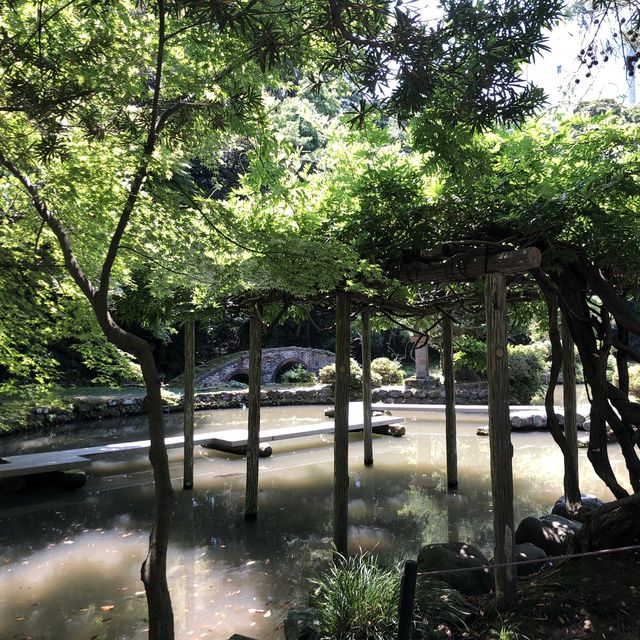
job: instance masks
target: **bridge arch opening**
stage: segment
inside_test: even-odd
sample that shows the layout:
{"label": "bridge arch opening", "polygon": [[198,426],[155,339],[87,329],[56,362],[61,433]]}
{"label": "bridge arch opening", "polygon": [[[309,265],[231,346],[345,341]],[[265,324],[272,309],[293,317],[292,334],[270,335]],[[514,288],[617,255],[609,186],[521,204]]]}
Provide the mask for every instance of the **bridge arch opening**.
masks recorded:
{"label": "bridge arch opening", "polygon": [[227,380],[227,382],[238,382],[244,384],[249,384],[249,376],[247,371],[237,371],[230,376]]}
{"label": "bridge arch opening", "polygon": [[289,371],[293,370],[295,368],[300,366],[306,370],[307,370],[306,364],[300,359],[293,358],[288,360],[281,362],[273,375],[272,382],[284,382],[283,375]]}

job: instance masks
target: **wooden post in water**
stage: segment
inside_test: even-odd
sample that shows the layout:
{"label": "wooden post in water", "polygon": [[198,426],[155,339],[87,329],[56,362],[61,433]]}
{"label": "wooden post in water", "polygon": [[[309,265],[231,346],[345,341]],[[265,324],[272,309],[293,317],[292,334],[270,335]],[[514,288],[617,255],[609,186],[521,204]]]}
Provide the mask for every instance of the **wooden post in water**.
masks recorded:
{"label": "wooden post in water", "polygon": [[371,372],[371,314],[369,310],[364,310],[361,315],[362,321],[362,352],[363,374],[362,384],[363,388],[363,423],[364,445],[364,463],[367,467],[373,465],[372,424],[372,395]]}
{"label": "wooden post in water", "polygon": [[250,316],[249,354],[248,423],[247,461],[246,480],[245,509],[245,519],[254,521],[257,517],[258,503],[260,409],[261,376],[262,356],[262,321],[256,308]]}
{"label": "wooden post in water", "polygon": [[[494,560],[496,565],[513,562],[514,526],[512,461],[513,449],[510,437],[510,429],[508,367],[506,337],[506,287],[504,273],[491,273],[486,276],[485,289],[485,303],[487,334],[487,364],[489,403],[489,425],[494,537]],[[516,571],[513,566],[495,568],[496,594],[496,603],[499,608],[505,608],[515,604],[517,597]]]}
{"label": "wooden post in water", "polygon": [[337,295],[336,310],[336,364],[335,397],[334,462],[334,496],[333,513],[334,543],[336,551],[346,557],[347,552],[348,534],[348,443],[349,399],[350,358],[350,301],[348,295],[343,291],[339,291]]}
{"label": "wooden post in water", "polygon": [[442,341],[443,346],[442,353],[442,368],[444,377],[445,397],[446,454],[447,464],[447,482],[450,489],[458,486],[457,456],[456,425],[455,386],[453,364],[453,334],[451,317],[445,315],[443,319],[442,332],[443,330]]}
{"label": "wooden post in water", "polygon": [[183,489],[188,490],[193,488],[194,446],[194,393],[195,371],[195,322],[191,319],[185,322],[184,352],[184,386],[183,390],[184,408],[183,428],[184,434],[184,455],[183,478]]}
{"label": "wooden post in water", "polygon": [[562,317],[561,330],[563,373],[564,432],[567,443],[567,452],[565,459],[564,491],[567,510],[571,513],[575,512],[581,507],[581,497],[579,485],[578,450],[576,384],[575,357],[574,344],[566,318]]}

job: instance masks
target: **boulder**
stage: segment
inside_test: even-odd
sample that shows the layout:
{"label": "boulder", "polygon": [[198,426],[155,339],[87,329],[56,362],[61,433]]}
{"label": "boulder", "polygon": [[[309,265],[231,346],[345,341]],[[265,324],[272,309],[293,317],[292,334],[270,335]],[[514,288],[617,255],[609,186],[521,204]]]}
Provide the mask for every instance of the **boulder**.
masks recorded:
{"label": "boulder", "polygon": [[[514,558],[515,562],[529,560],[543,560],[547,558],[547,554],[544,550],[529,542],[521,544],[516,544],[514,547]],[[518,576],[524,576],[529,575],[538,571],[546,564],[541,562],[533,564],[521,565],[516,567]]]}
{"label": "boulder", "polygon": [[310,607],[296,607],[288,610],[284,623],[284,635],[286,640],[311,640],[318,637],[314,624],[315,620],[314,610]]}
{"label": "boulder", "polygon": [[[592,511],[604,505],[603,501],[591,494],[581,494],[582,508],[586,511]],[[558,515],[568,519],[569,514],[566,509],[566,500],[563,494],[556,502],[552,510],[552,514]]]}
{"label": "boulder", "polygon": [[541,518],[530,516],[521,521],[515,533],[515,544],[531,543],[543,550],[550,556],[556,556],[565,554],[573,537],[580,531],[581,524],[557,515],[548,515]]}
{"label": "boulder", "polygon": [[437,574],[435,578],[466,595],[480,595],[488,593],[494,587],[494,579],[492,570],[487,559],[475,546],[461,542],[430,544],[421,549],[417,558],[418,572],[423,572],[473,568],[473,571]]}

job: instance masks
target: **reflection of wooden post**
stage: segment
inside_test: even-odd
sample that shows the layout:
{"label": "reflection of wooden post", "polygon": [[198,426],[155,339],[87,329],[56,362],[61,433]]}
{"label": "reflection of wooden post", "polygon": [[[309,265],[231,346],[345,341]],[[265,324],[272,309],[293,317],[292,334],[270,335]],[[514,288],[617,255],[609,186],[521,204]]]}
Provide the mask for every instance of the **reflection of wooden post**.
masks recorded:
{"label": "reflection of wooden post", "polygon": [[369,466],[373,464],[372,425],[372,395],[371,372],[371,315],[369,310],[362,311],[362,352],[363,374],[363,422],[364,444],[364,461],[365,465]]}
{"label": "reflection of wooden post", "polygon": [[259,446],[260,416],[260,402],[262,355],[262,323],[256,309],[250,318],[249,370],[248,409],[248,431],[247,454],[246,489],[245,500],[245,519],[250,520],[257,518],[258,502]]}
{"label": "reflection of wooden post", "polygon": [[183,489],[188,490],[193,488],[194,446],[194,391],[195,369],[195,325],[193,320],[187,320],[185,324],[184,351],[185,364],[183,398],[184,396],[184,455],[183,478]]}
{"label": "reflection of wooden post", "polygon": [[336,551],[346,557],[347,552],[348,532],[348,438],[349,404],[350,352],[350,301],[344,290],[337,293],[336,314],[336,368],[335,391],[334,472],[334,500],[333,511],[334,543]]}
{"label": "reflection of wooden post", "polygon": [[563,359],[563,392],[564,414],[564,432],[568,447],[565,462],[564,488],[566,507],[570,514],[578,510],[581,505],[579,482],[578,453],[577,417],[576,383],[575,360],[574,344],[567,321],[563,318],[561,324]]}
{"label": "reflection of wooden post", "polygon": [[448,487],[453,488],[458,487],[457,456],[456,426],[455,387],[453,365],[453,348],[452,325],[450,317],[444,316],[442,325],[443,331],[442,367],[444,376],[445,398],[446,440],[447,478]]}
{"label": "reflection of wooden post", "polygon": [[[487,362],[489,405],[489,425],[494,534],[494,560],[496,565],[513,562],[514,525],[512,460],[513,450],[510,438],[509,392],[506,335],[506,287],[504,274],[493,273],[486,276],[485,291],[485,302],[487,333]],[[496,590],[496,603],[499,608],[507,607],[515,604],[517,593],[516,575],[513,566],[495,568]]]}

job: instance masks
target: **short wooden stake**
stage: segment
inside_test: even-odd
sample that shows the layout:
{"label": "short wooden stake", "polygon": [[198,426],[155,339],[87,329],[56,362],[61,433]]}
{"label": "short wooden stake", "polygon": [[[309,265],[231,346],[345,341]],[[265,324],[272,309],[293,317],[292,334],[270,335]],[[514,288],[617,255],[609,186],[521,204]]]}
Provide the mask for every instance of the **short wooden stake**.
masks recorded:
{"label": "short wooden stake", "polygon": [[257,518],[258,504],[259,459],[260,455],[259,441],[260,433],[260,405],[262,352],[262,322],[256,309],[250,318],[249,372],[248,407],[248,431],[246,485],[245,504],[245,519],[252,520]]}
{"label": "short wooden stake", "polygon": [[[514,528],[512,459],[513,455],[509,407],[509,376],[506,337],[506,287],[504,273],[493,273],[486,276],[485,291],[485,303],[487,334],[487,364],[489,403],[489,427],[494,536],[494,560],[496,565],[513,562]],[[499,609],[512,606],[517,601],[517,586],[515,569],[510,565],[495,568],[496,592],[496,603]]]}
{"label": "short wooden stake", "polygon": [[447,483],[449,488],[454,488],[458,486],[457,454],[456,425],[455,388],[453,362],[453,337],[452,322],[449,316],[444,316],[442,328],[443,333],[442,338],[443,345],[442,354],[442,367],[444,376],[445,398],[445,419],[447,474]]}
{"label": "short wooden stake", "polygon": [[417,570],[418,566],[416,560],[405,560],[404,569],[401,585],[399,609],[399,623],[397,640],[410,640],[413,623],[413,617],[417,577]]}
{"label": "short wooden stake", "polygon": [[363,388],[363,409],[364,427],[363,431],[364,443],[364,464],[368,466],[373,465],[372,423],[372,395],[371,372],[371,315],[369,310],[364,310],[361,315],[362,321],[362,352],[363,374],[362,384]]}
{"label": "short wooden stake", "polygon": [[193,320],[187,320],[185,324],[184,353],[185,364],[183,397],[184,401],[184,421],[183,426],[184,436],[183,489],[188,490],[193,489],[194,463],[194,392],[195,370],[195,324]]}

